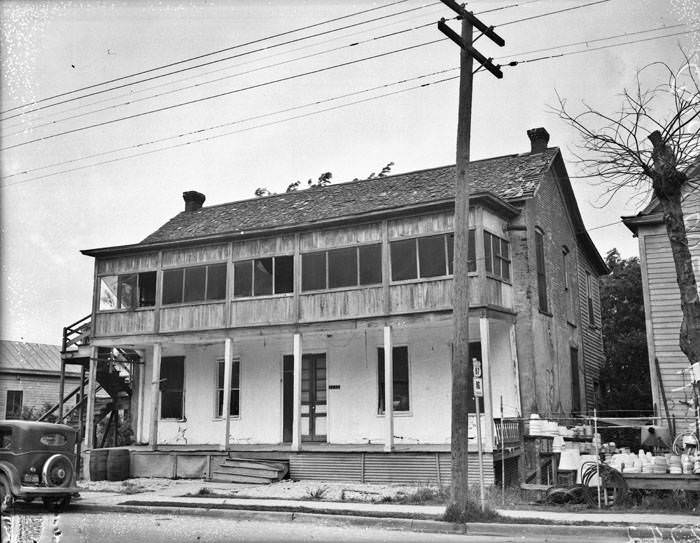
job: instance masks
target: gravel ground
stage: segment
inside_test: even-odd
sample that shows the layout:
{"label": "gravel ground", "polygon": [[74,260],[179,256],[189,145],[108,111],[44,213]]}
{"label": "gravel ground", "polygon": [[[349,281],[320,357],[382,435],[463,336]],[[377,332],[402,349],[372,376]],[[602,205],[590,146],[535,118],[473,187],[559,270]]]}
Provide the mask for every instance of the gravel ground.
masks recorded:
{"label": "gravel ground", "polygon": [[301,500],[375,502],[400,501],[405,497],[418,493],[437,494],[439,490],[436,486],[362,484],[358,483],[299,481],[286,480],[267,485],[247,485],[219,483],[203,480],[184,479],[178,480],[155,478],[136,478],[121,482],[101,481],[80,481],[78,485],[83,492],[112,492],[126,494],[133,494],[147,492],[162,492],[172,495],[196,494],[201,491],[203,496],[220,497],[259,498]]}
{"label": "gravel ground", "polygon": [[43,514],[14,513],[3,513],[2,518],[2,528],[0,541],[11,543],[35,543],[39,541],[43,524]]}

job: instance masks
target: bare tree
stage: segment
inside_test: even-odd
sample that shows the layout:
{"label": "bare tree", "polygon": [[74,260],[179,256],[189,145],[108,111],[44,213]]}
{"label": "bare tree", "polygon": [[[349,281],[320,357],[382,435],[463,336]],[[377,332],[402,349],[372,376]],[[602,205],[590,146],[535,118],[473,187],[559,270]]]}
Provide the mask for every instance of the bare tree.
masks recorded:
{"label": "bare tree", "polygon": [[[582,111],[574,114],[567,107],[566,101],[560,97],[558,106],[552,108],[560,117],[577,131],[581,140],[576,156],[586,177],[596,178],[604,190],[607,204],[621,189],[632,189],[645,196],[651,191],[660,205],[672,252],[681,299],[683,318],[678,344],[691,363],[700,361],[700,301],[691,256],[682,205],[684,195],[693,188],[688,186],[692,182],[687,173],[700,159],[700,72],[697,53],[691,56],[684,54],[685,60],[677,71],[664,63],[651,63],[637,72],[635,86],[632,90],[625,89],[621,95],[621,107],[616,113],[607,114],[595,109],[584,102]],[[648,80],[664,82],[654,85],[644,84]]]}

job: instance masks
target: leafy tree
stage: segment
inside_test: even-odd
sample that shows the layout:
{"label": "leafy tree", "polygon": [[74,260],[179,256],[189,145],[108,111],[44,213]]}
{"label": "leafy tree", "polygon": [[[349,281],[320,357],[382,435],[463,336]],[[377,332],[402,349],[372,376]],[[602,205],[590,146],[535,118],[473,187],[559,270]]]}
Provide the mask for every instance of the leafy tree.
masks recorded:
{"label": "leafy tree", "polygon": [[[652,63],[638,71],[634,88],[622,91],[620,111],[610,114],[599,111],[584,103],[582,113],[571,114],[562,98],[555,110],[559,116],[578,132],[582,142],[577,156],[586,176],[599,179],[609,198],[625,187],[646,193],[651,192],[660,205],[673,257],[680,294],[683,320],[679,335],[679,346],[691,364],[700,360],[700,300],[689,247],[681,200],[691,181],[686,173],[700,158],[700,71],[697,52],[693,57],[685,56],[685,61],[677,71],[663,63]],[[645,87],[643,79],[649,75],[659,81],[660,74],[663,82],[652,87]]]}
{"label": "leafy tree", "polygon": [[[323,172],[315,182],[311,179],[307,179],[307,188],[320,187],[324,187],[332,183],[331,179],[333,176],[332,172]],[[394,162],[388,162],[380,171],[378,175],[374,171],[365,179],[372,179],[376,177],[384,177],[388,175],[394,165]],[[270,196],[276,194],[265,187],[259,187],[254,192],[254,196],[259,197]],[[301,185],[301,180],[296,180],[296,181],[288,185],[285,191],[286,193],[298,191]],[[358,181],[358,178],[354,178],[353,181]]]}
{"label": "leafy tree", "polygon": [[639,261],[636,257],[622,259],[617,249],[613,249],[606,254],[606,264],[612,270],[609,275],[601,278],[600,286],[602,331],[604,346],[605,362],[600,375],[600,395],[597,406],[609,416],[640,416],[644,412],[653,413],[645,324],[645,319],[641,273]]}

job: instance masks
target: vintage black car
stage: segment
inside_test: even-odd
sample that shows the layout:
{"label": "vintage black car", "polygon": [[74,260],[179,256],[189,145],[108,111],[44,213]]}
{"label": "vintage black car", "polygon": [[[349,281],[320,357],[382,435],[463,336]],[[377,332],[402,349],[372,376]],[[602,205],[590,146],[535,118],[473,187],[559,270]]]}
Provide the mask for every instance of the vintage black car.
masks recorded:
{"label": "vintage black car", "polygon": [[71,496],[78,492],[75,480],[75,456],[74,449],[76,438],[76,431],[69,426],[49,423],[14,420],[0,420],[0,507],[6,509],[16,498],[28,502],[41,497],[48,508],[54,510],[65,508],[70,502]]}

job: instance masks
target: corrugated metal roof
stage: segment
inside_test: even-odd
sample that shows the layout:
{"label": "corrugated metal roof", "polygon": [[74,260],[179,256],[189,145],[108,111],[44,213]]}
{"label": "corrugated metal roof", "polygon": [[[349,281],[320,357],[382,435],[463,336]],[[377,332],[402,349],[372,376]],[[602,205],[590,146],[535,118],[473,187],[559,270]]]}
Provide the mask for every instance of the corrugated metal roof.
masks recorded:
{"label": "corrugated metal roof", "polygon": [[[180,213],[144,240],[142,244],[191,239],[210,235],[256,231],[327,220],[445,200],[454,198],[454,166],[446,166],[401,174],[345,183],[206,207],[193,211]],[[504,200],[518,200],[532,197],[559,150],[550,148],[541,153],[512,155],[470,162],[469,169],[472,192],[489,192]]]}
{"label": "corrugated metal roof", "polygon": [[[19,370],[59,372],[61,359],[59,346],[55,345],[4,340],[0,340],[0,366],[3,370],[14,369]],[[77,367],[69,365],[65,367],[67,372],[74,373],[80,371]]]}

